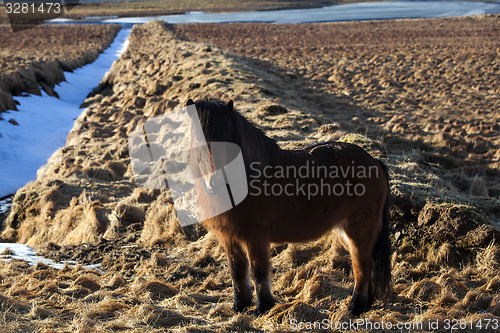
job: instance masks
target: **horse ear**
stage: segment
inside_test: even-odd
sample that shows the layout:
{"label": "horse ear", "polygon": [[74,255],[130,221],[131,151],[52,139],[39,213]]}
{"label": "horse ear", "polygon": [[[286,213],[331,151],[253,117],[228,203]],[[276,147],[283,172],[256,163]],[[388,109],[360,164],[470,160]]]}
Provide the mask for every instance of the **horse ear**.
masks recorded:
{"label": "horse ear", "polygon": [[229,111],[233,111],[234,107],[234,104],[232,100],[230,100],[226,105],[226,106]]}
{"label": "horse ear", "polygon": [[196,103],[191,99],[190,99],[186,102],[186,106],[188,106]]}

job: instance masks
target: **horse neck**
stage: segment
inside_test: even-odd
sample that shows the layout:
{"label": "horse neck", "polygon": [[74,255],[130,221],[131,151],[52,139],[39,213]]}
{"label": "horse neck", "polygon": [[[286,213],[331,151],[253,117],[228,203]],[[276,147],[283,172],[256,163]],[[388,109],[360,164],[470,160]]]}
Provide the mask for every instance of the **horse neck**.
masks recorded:
{"label": "horse neck", "polygon": [[261,130],[257,128],[245,118],[239,114],[238,121],[240,126],[238,126],[238,136],[240,139],[238,143],[242,151],[243,157],[246,163],[259,162],[262,166],[273,165],[281,151],[281,150],[275,141],[264,134]]}

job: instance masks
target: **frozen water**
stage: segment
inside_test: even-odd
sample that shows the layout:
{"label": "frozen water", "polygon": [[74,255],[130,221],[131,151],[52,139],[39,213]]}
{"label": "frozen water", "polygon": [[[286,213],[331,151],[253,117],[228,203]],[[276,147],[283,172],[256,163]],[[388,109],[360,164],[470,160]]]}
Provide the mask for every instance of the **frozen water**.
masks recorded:
{"label": "frozen water", "polygon": [[495,14],[500,13],[500,2],[432,1],[391,1],[389,2],[378,2],[360,3],[331,6],[321,8],[282,10],[250,12],[220,13],[191,12],[183,15],[173,15],[153,17],[128,17],[107,19],[102,22],[109,23],[143,23],[158,19],[171,23],[216,23],[241,22],[301,23],[335,21],[368,20],[396,19],[405,18],[423,18],[442,17],[463,16],[485,14]]}

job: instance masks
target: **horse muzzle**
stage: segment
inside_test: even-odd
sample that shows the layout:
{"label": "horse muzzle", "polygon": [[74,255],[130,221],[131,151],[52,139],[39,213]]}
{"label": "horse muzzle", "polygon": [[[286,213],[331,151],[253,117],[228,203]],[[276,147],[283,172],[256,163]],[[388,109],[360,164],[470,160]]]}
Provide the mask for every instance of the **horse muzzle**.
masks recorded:
{"label": "horse muzzle", "polygon": [[219,169],[217,172],[204,176],[205,187],[208,193],[212,195],[215,195],[225,193],[222,191],[226,191],[226,183],[223,176],[221,171]]}

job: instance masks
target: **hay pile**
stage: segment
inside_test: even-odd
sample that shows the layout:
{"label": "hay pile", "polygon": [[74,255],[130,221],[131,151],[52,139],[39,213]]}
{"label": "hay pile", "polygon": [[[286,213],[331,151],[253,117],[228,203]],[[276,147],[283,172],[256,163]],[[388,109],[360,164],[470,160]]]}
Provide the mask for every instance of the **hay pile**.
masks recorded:
{"label": "hay pile", "polygon": [[[127,137],[136,126],[181,105],[189,98],[195,99],[208,94],[223,99],[233,99],[237,109],[285,147],[294,148],[320,140],[335,139],[359,144],[390,164],[394,194],[392,214],[393,272],[394,294],[386,303],[378,302],[363,318],[371,321],[428,323],[439,319],[442,328],[446,319],[463,319],[476,323],[485,318],[499,319],[500,313],[499,283],[497,273],[499,265],[498,231],[495,224],[499,198],[470,197],[468,190],[461,190],[447,178],[444,170],[426,160],[419,151],[410,154],[392,150],[393,146],[381,137],[356,133],[356,124],[364,121],[369,111],[347,95],[327,95],[300,74],[264,61],[233,55],[215,46],[179,39],[170,26],[156,21],[132,29],[129,47],[85,104],[89,106],[77,120],[67,140],[67,145],[56,152],[38,174],[38,179],[18,191],[2,234],[3,239],[30,244],[46,256],[58,260],[77,260],[80,264],[102,263],[103,272],[67,266],[62,272],[43,266],[29,267],[18,261],[0,264],[0,303],[4,309],[3,326],[16,331],[44,329],[84,332],[91,330],[150,332],[178,329],[182,331],[291,331],[291,320],[340,322],[351,319],[346,309],[353,287],[349,255],[341,248],[332,233],[308,244],[275,245],[272,250],[273,288],[279,304],[267,314],[258,318],[232,312],[232,289],[223,251],[214,240],[197,225],[184,229],[180,228],[172,212],[172,202],[166,193],[138,188],[133,182],[127,147]],[[319,104],[322,99],[333,108]]]}

